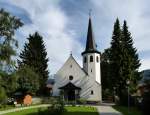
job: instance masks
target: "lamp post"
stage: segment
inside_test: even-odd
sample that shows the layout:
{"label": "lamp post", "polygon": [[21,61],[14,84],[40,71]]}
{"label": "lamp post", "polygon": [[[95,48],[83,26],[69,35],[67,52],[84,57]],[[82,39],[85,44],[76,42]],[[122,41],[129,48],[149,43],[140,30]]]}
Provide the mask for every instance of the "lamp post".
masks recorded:
{"label": "lamp post", "polygon": [[130,80],[126,80],[128,81],[125,83],[127,83],[128,93],[128,115],[129,115],[129,111],[130,103],[130,94],[129,90]]}

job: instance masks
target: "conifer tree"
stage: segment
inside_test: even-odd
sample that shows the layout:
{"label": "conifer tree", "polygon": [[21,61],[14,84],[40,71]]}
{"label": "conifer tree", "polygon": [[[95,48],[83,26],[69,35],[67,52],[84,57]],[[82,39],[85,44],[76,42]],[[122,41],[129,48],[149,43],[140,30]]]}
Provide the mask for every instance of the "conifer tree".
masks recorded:
{"label": "conifer tree", "polygon": [[140,62],[137,52],[137,50],[133,45],[133,40],[131,36],[131,34],[128,30],[128,27],[126,21],[124,21],[123,28],[122,27],[123,40],[121,41],[124,41],[124,48],[126,48],[128,54],[131,56],[132,60],[131,59],[132,63],[131,67],[133,70],[137,70],[140,66],[141,65]]}
{"label": "conifer tree", "polygon": [[131,34],[128,30],[127,24],[125,20],[122,28],[122,45],[124,53],[123,59],[124,65],[123,63],[124,67],[124,71],[123,69],[124,75],[125,76],[126,74],[126,79],[130,80],[131,82],[132,88],[136,88],[132,85],[136,85],[137,81],[139,80],[138,69],[139,68],[141,64],[140,63],[140,59],[139,61],[137,50],[133,45],[133,40],[131,36]]}
{"label": "conifer tree", "polygon": [[111,77],[110,68],[111,70],[110,59],[110,52],[111,54],[110,48],[106,49],[105,49],[101,56],[101,74],[102,80],[101,78],[102,81],[103,91],[107,89],[111,89],[113,86],[114,85],[110,82],[112,82]]}
{"label": "conifer tree", "polygon": [[112,87],[118,87],[120,81],[121,67],[120,69],[121,62],[120,64],[121,60],[121,47],[120,43],[121,39],[122,35],[121,37],[122,33],[121,35],[121,30],[120,26],[119,19],[117,19],[114,25],[114,29],[112,37],[111,46],[110,50],[111,50],[110,58],[110,62],[112,70],[110,70],[112,74],[111,79],[113,83],[114,86]]}
{"label": "conifer tree", "polygon": [[133,42],[132,38],[125,21],[124,22],[122,29],[120,27],[119,20],[117,19],[114,25],[114,30],[113,32],[112,39],[109,56],[110,58],[110,66],[109,73],[112,73],[110,74],[109,75],[111,81],[112,79],[113,87],[116,87],[116,92],[117,94],[120,98],[121,104],[125,104],[127,102],[126,98],[127,94],[127,80],[130,80],[130,85],[133,89],[137,81],[139,76],[138,75],[138,69],[140,65],[140,60],[139,62],[137,51],[135,47],[134,49]]}
{"label": "conifer tree", "polygon": [[29,38],[27,38],[29,42],[27,43],[25,43],[24,49],[20,54],[21,61],[17,61],[19,62],[19,66],[23,66],[26,65],[31,68],[38,74],[39,77],[40,91],[38,92],[43,93],[43,88],[47,87],[46,86],[46,82],[48,78],[48,75],[49,73],[47,69],[48,65],[47,63],[48,63],[47,53],[45,47],[43,40],[43,38],[36,32],[35,34],[31,35],[29,35]]}

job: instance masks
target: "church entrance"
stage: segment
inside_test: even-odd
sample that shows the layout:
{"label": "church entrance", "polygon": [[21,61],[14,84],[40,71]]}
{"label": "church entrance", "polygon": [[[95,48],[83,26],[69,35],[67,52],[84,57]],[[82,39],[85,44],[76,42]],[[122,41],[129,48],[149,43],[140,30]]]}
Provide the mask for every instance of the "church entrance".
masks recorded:
{"label": "church entrance", "polygon": [[69,90],[67,94],[68,100],[68,101],[72,101],[75,100],[75,90]]}
{"label": "church entrance", "polygon": [[64,86],[60,87],[59,90],[60,88],[62,92],[63,90],[63,94],[64,100],[69,101],[74,101],[79,98],[79,91],[82,89],[78,87],[73,84],[73,83],[70,82]]}

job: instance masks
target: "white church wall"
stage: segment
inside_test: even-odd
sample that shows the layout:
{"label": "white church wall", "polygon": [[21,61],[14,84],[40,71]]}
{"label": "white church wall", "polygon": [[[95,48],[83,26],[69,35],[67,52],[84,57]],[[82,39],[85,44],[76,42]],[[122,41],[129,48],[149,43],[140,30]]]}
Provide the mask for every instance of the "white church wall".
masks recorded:
{"label": "white church wall", "polygon": [[[71,82],[75,85],[82,88],[84,84],[84,80],[85,82],[84,78],[88,77],[87,76],[86,74],[76,62],[72,56],[69,57],[69,58],[59,71],[56,73],[55,80],[55,84],[53,90],[53,95],[58,96],[59,94],[59,90],[58,88],[63,86],[70,82]],[[73,80],[70,81],[69,78],[69,76],[73,76]]]}
{"label": "white church wall", "polygon": [[[101,84],[101,78],[100,63],[100,54],[96,53],[87,53],[83,55],[83,66],[84,70],[88,73],[89,76],[95,78],[96,81],[100,84]],[[93,56],[93,62],[90,62],[90,56]],[[85,64],[84,62],[84,57],[88,58],[85,60],[87,60]],[[96,57],[97,58],[98,55],[98,63],[97,61]]]}
{"label": "white church wall", "polygon": [[[97,86],[96,80],[91,77],[87,76],[87,75],[76,62],[72,56],[66,61],[66,62],[60,70],[56,73],[55,78],[55,84],[53,88],[53,95],[55,96],[59,96],[59,91],[60,93],[59,87],[61,87],[65,85],[70,82],[71,82],[75,85],[81,88],[80,94],[80,98],[82,98],[86,99],[90,101],[95,101],[100,100],[100,88],[98,84]],[[69,75],[72,75],[73,76],[73,80],[70,81],[69,79]],[[91,93],[92,89],[94,94],[92,96]],[[72,66],[72,67],[69,66],[73,65]]]}
{"label": "white church wall", "polygon": [[[83,88],[82,89],[80,97],[86,99],[90,101],[101,101],[101,85],[95,81],[95,80],[90,77],[88,77],[88,79],[85,84]],[[93,94],[91,94],[91,91],[93,91]]]}
{"label": "white church wall", "polygon": [[[101,83],[101,74],[100,61],[100,54],[96,53],[94,54],[95,56],[95,61],[96,65],[95,63],[96,68],[95,66],[95,72],[96,80],[100,85]],[[98,56],[98,63],[97,61],[96,57],[97,58]]]}
{"label": "white church wall", "polygon": [[[102,97],[101,82],[101,77],[100,58],[100,54],[97,52],[96,47],[95,41],[93,35],[91,19],[91,17],[89,17],[89,22],[87,38],[86,47],[85,51],[81,54],[83,54],[83,69],[82,69],[72,56],[72,54],[56,74],[55,77],[55,84],[53,88],[53,95],[58,96],[59,94],[59,87],[60,87],[64,86],[70,82],[71,82],[76,86],[81,88],[80,93],[80,98],[82,98],[86,99],[90,101],[102,101]],[[94,57],[92,62],[90,62],[90,56]],[[69,76],[73,76],[73,80],[69,80]],[[86,62],[84,62],[84,58],[86,57]],[[98,60],[97,62],[97,58],[98,56]],[[92,51],[94,52],[91,52]]]}

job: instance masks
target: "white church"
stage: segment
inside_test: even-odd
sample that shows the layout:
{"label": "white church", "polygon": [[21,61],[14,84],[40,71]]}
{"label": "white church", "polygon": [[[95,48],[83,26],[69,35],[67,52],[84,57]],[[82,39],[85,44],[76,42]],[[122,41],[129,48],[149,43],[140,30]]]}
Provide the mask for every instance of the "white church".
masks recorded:
{"label": "white church", "polygon": [[72,55],[72,53],[70,56],[64,64],[58,71],[54,77],[55,83],[53,87],[53,96],[59,96],[61,92],[63,95],[65,100],[70,101],[78,99],[84,99],[88,101],[95,102],[102,102],[102,97],[101,78],[100,57],[100,52],[97,50],[95,40],[93,36],[92,25],[91,18],[90,16],[89,20],[86,45],[85,51],[80,54],[82,54],[83,62],[83,68],[78,64]]}

